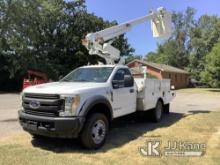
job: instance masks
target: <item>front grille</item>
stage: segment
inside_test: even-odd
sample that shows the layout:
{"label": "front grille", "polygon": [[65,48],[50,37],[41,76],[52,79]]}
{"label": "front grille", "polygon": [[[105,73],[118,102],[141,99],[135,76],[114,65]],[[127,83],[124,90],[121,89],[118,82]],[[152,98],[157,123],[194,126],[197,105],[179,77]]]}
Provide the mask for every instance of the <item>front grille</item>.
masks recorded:
{"label": "front grille", "polygon": [[[25,93],[23,97],[22,105],[24,109],[25,113],[34,115],[43,116],[54,117],[58,116],[59,112],[60,111],[64,110],[64,100],[59,98],[61,97],[59,95],[49,94],[37,94]],[[35,107],[32,106],[33,102],[37,103],[38,105],[39,106]]]}
{"label": "front grille", "polygon": [[53,94],[35,94],[28,93],[24,94],[25,97],[32,98],[48,99],[58,99],[61,97],[59,95]]}

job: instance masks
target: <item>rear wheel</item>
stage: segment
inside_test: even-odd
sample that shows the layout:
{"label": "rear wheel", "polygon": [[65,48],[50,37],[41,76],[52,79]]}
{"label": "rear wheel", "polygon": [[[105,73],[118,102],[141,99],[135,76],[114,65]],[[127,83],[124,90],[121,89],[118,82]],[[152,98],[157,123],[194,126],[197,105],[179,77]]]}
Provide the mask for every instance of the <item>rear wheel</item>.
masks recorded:
{"label": "rear wheel", "polygon": [[155,108],[151,110],[151,118],[153,122],[159,122],[161,120],[163,112],[163,105],[162,101],[159,100],[157,103]]}
{"label": "rear wheel", "polygon": [[166,104],[165,106],[164,104],[164,113],[169,114],[170,112],[170,104]]}
{"label": "rear wheel", "polygon": [[82,131],[80,139],[82,143],[83,146],[89,149],[97,149],[101,147],[105,142],[106,138],[108,134],[109,128],[109,124],[108,120],[104,114],[98,113],[94,113],[88,118]]}

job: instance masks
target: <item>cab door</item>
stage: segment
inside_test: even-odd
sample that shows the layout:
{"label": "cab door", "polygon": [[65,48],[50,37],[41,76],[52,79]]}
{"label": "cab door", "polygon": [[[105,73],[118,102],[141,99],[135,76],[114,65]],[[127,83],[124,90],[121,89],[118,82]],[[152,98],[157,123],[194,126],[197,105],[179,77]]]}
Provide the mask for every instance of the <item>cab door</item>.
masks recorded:
{"label": "cab door", "polygon": [[134,82],[129,84],[125,83],[125,78],[126,76],[130,76],[133,79],[129,70],[125,68],[121,69],[118,69],[114,76],[112,81],[113,99],[113,113],[114,117],[117,117],[132,113],[136,111],[136,90],[134,86]]}

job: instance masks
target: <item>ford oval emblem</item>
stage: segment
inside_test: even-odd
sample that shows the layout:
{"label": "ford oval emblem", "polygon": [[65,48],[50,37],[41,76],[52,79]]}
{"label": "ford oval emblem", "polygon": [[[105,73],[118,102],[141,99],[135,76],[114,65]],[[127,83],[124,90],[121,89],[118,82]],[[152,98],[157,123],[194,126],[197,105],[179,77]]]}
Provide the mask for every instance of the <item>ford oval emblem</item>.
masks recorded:
{"label": "ford oval emblem", "polygon": [[33,109],[38,109],[40,106],[40,102],[35,100],[33,100],[29,103],[29,107]]}

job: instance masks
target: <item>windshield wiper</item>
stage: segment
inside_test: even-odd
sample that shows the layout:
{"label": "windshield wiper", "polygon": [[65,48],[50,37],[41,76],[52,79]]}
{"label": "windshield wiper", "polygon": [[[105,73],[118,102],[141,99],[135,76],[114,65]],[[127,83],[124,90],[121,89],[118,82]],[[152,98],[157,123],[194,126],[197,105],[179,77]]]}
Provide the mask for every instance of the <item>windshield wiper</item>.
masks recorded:
{"label": "windshield wiper", "polygon": [[74,80],[72,81],[79,82],[90,82],[90,80],[86,79],[77,79],[79,80]]}
{"label": "windshield wiper", "polygon": [[86,79],[82,79],[72,80],[63,79],[65,80],[59,81],[62,82],[94,82],[94,81]]}
{"label": "windshield wiper", "polygon": [[62,80],[58,81],[60,82],[70,82],[70,80],[64,79]]}

